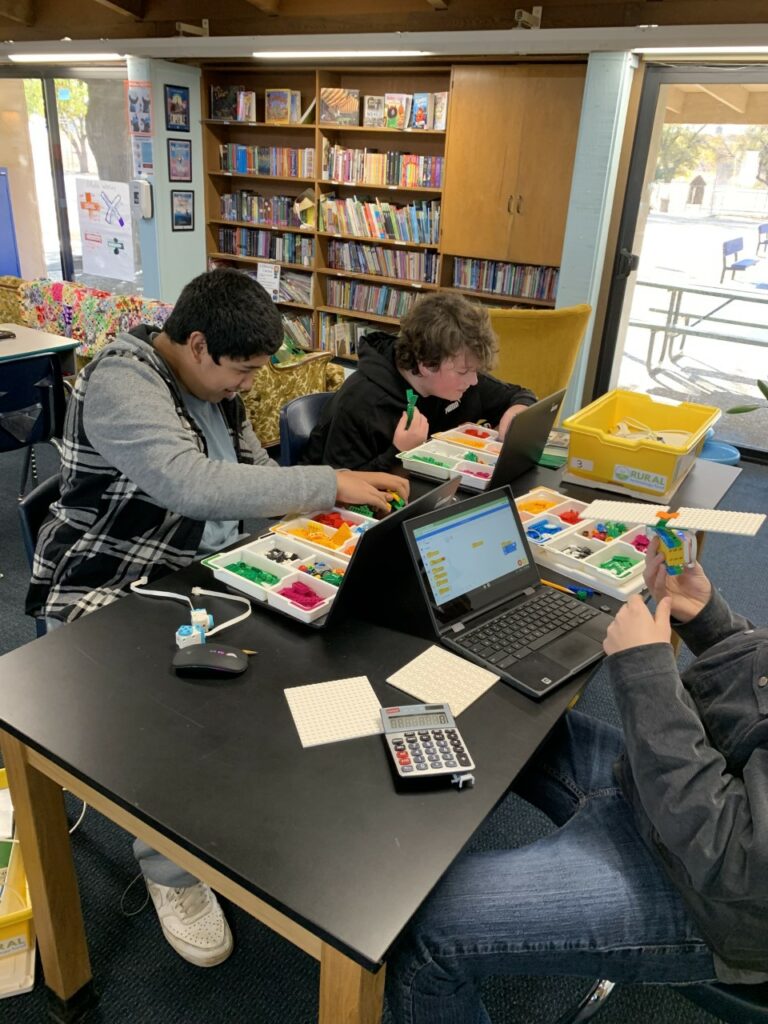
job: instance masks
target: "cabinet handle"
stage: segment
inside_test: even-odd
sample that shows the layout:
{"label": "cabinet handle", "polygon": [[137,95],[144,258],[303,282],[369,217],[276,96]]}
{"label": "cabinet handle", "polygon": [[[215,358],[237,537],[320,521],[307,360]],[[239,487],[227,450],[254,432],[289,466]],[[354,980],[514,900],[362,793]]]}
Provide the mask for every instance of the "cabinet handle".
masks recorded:
{"label": "cabinet handle", "polygon": [[509,214],[514,215],[515,209],[514,210],[515,195],[511,194],[508,199],[507,210]]}
{"label": "cabinet handle", "polygon": [[522,214],[523,210],[523,197],[524,196],[520,195],[517,200],[516,211],[518,214]]}

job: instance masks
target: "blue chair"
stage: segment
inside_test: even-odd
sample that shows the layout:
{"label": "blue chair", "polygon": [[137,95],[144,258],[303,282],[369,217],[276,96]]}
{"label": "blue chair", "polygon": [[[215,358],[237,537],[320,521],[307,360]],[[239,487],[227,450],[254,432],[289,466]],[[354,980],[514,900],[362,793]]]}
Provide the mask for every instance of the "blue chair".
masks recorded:
{"label": "blue chair", "polygon": [[0,362],[0,452],[26,449],[20,486],[20,498],[23,494],[31,467],[33,480],[37,483],[37,472],[33,448],[35,444],[53,441],[61,436],[66,402],[60,363],[55,353],[44,353]]}
{"label": "blue chair", "polygon": [[756,256],[761,257],[761,249],[763,253],[768,253],[768,223],[758,224],[758,240],[756,250]]}
{"label": "blue chair", "polygon": [[730,271],[732,280],[734,280],[736,271],[741,271],[756,265],[759,261],[755,258],[743,258],[739,259],[739,254],[744,248],[743,238],[739,237],[724,242],[722,247],[723,263],[720,283],[723,283],[726,272]]}
{"label": "blue chair", "polygon": [[[33,562],[36,543],[39,531],[48,514],[51,504],[57,500],[60,494],[60,483],[58,474],[54,474],[39,484],[21,499],[18,505],[22,537],[27,558],[31,570]],[[44,621],[36,618],[37,636],[43,636],[46,631]]]}
{"label": "blue chair", "polygon": [[297,464],[305,448],[312,430],[318,421],[325,405],[337,392],[319,392],[298,397],[286,403],[279,412],[280,452],[279,462],[283,466],[292,466]]}

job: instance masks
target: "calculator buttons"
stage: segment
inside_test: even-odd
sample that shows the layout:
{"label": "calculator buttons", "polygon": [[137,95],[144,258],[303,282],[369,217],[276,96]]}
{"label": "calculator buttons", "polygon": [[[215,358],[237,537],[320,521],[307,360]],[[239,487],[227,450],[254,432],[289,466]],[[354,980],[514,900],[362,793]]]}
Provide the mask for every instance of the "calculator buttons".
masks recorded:
{"label": "calculator buttons", "polygon": [[438,776],[462,769],[470,769],[474,767],[464,745],[459,731],[453,727],[432,729],[417,729],[403,733],[391,732],[386,738],[392,754],[398,774],[402,776],[419,773],[425,776],[433,775]]}

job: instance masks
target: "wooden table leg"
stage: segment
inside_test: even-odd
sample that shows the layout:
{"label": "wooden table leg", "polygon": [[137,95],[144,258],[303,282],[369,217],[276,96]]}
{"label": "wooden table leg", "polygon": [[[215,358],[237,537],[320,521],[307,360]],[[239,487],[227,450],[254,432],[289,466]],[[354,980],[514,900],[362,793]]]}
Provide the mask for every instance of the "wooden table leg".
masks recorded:
{"label": "wooden table leg", "polygon": [[385,967],[381,967],[377,973],[371,973],[326,943],[322,945],[321,959],[319,1024],[380,1024],[383,1008]]}
{"label": "wooden table leg", "polygon": [[22,850],[46,985],[51,992],[51,1012],[58,1020],[74,1020],[94,1000],[94,993],[82,913],[61,787],[28,764],[25,744],[1,730],[0,740],[13,802],[17,836]]}

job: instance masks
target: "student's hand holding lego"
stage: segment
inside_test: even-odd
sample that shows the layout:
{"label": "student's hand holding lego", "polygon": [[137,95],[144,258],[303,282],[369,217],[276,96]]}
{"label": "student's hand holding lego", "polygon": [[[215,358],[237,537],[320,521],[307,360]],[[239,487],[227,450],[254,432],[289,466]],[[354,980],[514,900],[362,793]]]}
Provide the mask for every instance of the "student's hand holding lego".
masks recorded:
{"label": "student's hand holding lego", "polygon": [[408,451],[426,442],[429,435],[429,423],[427,419],[418,409],[414,408],[410,426],[407,426],[407,412],[403,412],[393,436],[393,445],[401,452]]}
{"label": "student's hand holding lego", "polygon": [[529,406],[518,404],[509,407],[503,415],[496,429],[499,435],[499,440],[503,440],[510,425],[513,418]]}
{"label": "student's hand holding lego", "polygon": [[404,478],[393,474],[374,472],[340,470],[336,472],[337,486],[337,502],[348,504],[366,504],[385,513],[391,511],[387,492],[395,492],[401,497],[407,500],[409,493],[409,482]]}
{"label": "student's hand holding lego", "polygon": [[644,579],[651,594],[658,603],[666,596],[671,600],[671,615],[677,622],[686,623],[692,620],[709,602],[712,591],[712,586],[698,561],[678,575],[667,574],[663,556],[659,551],[658,538],[653,537],[646,553],[646,564]]}
{"label": "student's hand holding lego", "polygon": [[647,607],[639,594],[634,594],[623,606],[609,627],[603,645],[605,653],[609,655],[640,646],[658,643],[669,643],[671,639],[670,610],[671,601],[667,596],[659,602],[654,615]]}

